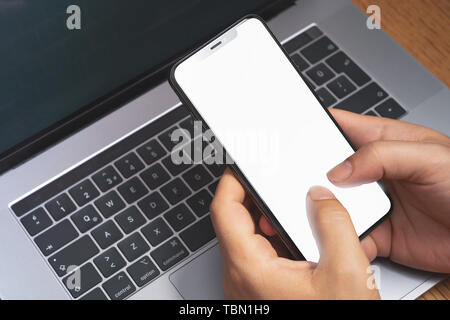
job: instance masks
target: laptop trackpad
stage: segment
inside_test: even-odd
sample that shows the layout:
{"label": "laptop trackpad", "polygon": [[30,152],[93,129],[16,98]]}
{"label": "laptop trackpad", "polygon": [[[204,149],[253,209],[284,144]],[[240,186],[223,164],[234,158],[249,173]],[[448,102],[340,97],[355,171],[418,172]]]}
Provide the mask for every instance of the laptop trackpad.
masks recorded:
{"label": "laptop trackpad", "polygon": [[222,286],[222,272],[220,250],[218,245],[216,245],[169,276],[169,278],[172,283],[177,289],[184,299],[192,300],[193,299],[226,299]]}

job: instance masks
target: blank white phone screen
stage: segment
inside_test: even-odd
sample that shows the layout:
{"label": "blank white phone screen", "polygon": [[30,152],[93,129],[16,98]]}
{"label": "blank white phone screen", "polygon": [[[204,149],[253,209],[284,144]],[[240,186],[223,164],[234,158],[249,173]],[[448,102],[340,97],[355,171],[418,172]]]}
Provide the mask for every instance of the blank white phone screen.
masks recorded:
{"label": "blank white phone screen", "polygon": [[[390,210],[390,201],[376,182],[353,188],[338,188],[331,184],[325,175],[330,169],[351,155],[354,151],[301,78],[262,23],[257,18],[249,18],[228,31],[215,42],[199,51],[180,64],[174,72],[175,80],[233,159],[244,175],[307,260],[317,262],[320,256],[307,217],[305,205],[307,191],[311,186],[321,185],[330,189],[348,210],[358,235],[362,234],[384,216]],[[212,50],[211,47],[222,39],[222,43]]]}

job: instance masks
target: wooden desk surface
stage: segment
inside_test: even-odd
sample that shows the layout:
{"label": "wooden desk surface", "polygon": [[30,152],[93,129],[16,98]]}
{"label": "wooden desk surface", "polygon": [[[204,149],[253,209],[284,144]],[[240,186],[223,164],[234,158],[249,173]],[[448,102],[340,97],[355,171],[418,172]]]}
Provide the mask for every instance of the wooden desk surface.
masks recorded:
{"label": "wooden desk surface", "polygon": [[[416,59],[445,84],[450,87],[450,0],[352,0],[364,13],[369,5],[378,5],[381,10],[381,23],[382,29],[394,39]],[[437,300],[450,299],[450,278],[449,278],[422,295],[419,299],[424,300]]]}

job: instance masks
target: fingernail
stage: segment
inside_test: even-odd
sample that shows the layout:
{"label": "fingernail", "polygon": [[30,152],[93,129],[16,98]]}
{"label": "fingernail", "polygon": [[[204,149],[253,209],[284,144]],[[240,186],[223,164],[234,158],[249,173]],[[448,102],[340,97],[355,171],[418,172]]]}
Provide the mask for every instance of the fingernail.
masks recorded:
{"label": "fingernail", "polygon": [[345,160],[345,161],[341,163],[329,171],[327,174],[328,179],[332,182],[342,182],[349,178],[352,173],[353,170],[351,162],[349,160]]}
{"label": "fingernail", "polygon": [[325,200],[334,199],[335,197],[331,191],[330,191],[326,188],[319,186],[314,186],[310,188],[308,193],[309,197],[313,200]]}

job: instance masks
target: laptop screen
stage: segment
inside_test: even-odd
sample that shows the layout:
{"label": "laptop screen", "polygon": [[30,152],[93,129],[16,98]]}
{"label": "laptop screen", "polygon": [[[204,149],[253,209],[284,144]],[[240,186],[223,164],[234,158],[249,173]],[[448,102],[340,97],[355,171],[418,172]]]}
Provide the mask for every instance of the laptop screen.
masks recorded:
{"label": "laptop screen", "polygon": [[[43,133],[51,127],[70,119],[97,99],[104,97],[124,84],[154,71],[172,61],[178,56],[246,14],[255,13],[275,1],[259,0],[132,0],[85,0],[55,1],[12,0],[0,2],[0,155],[4,156],[12,148]],[[70,5],[77,5],[80,11],[67,10]]]}

